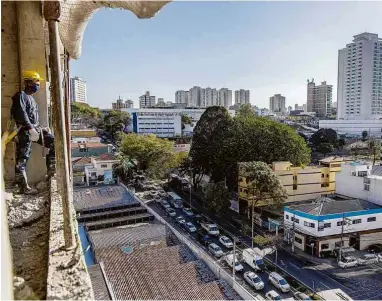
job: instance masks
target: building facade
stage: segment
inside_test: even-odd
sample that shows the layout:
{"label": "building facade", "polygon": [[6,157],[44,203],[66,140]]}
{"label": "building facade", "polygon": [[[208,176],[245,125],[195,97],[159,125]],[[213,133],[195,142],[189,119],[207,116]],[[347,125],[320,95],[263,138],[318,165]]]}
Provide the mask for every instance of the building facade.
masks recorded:
{"label": "building facade", "polygon": [[250,104],[250,91],[248,90],[240,89],[235,91],[235,105]]}
{"label": "building facade", "polygon": [[97,156],[107,153],[111,153],[112,151],[113,146],[110,144],[106,144],[95,142],[87,142],[85,143],[71,143],[71,154],[72,158],[86,157]]}
{"label": "building facade", "polygon": [[351,198],[344,198],[336,196],[330,197],[322,197],[313,200],[308,204],[289,205],[284,208],[284,240],[290,243],[294,242],[294,246],[309,253],[318,256],[324,256],[324,253],[330,253],[334,250],[340,248],[342,243],[342,247],[352,247],[359,250],[364,250],[370,245],[382,242],[382,207],[363,200]]}
{"label": "building facade", "polygon": [[175,96],[175,103],[183,104],[187,104],[188,102],[189,95],[189,91],[179,90],[180,91],[176,91]]}
{"label": "building facade", "polygon": [[366,32],[354,36],[353,41],[345,46],[347,47],[338,51],[338,69],[337,112],[337,119],[357,119],[361,120],[378,119],[382,118],[382,39],[376,34]]}
{"label": "building facade", "polygon": [[145,108],[154,107],[156,103],[156,98],[155,96],[151,96],[149,91],[145,91],[147,92],[143,95],[139,97],[139,107],[141,108]]}
{"label": "building facade", "polygon": [[227,88],[220,88],[218,92],[218,105],[223,106],[228,110],[231,105],[232,107],[232,90],[230,90]]}
{"label": "building facade", "polygon": [[[123,109],[131,114],[132,122],[130,130],[136,133],[146,135],[151,133],[163,138],[169,138],[192,135],[193,129],[200,117],[204,113],[205,109],[194,109],[188,108],[184,109],[162,108],[149,108],[145,109]],[[192,121],[192,125],[187,125],[183,131],[182,129],[181,114],[185,114],[190,117]],[[229,110],[228,112],[233,116],[235,115],[235,110]]]}
{"label": "building facade", "polygon": [[70,88],[69,86],[70,92],[70,98],[71,102],[76,102],[87,103],[87,89],[86,82],[82,79],[78,77],[73,77],[75,78],[70,78]]}
{"label": "building facade", "polygon": [[315,112],[317,117],[322,118],[331,116],[332,100],[332,93],[333,85],[327,85],[326,81],[322,82],[321,85],[315,85],[314,80],[310,81],[308,79],[307,90],[307,112]]}
{"label": "building facade", "polygon": [[343,164],[341,172],[337,173],[336,182],[336,193],[350,197],[363,199],[375,204],[382,206],[382,166],[373,165],[359,162],[351,162],[353,163]]}
{"label": "building facade", "polygon": [[284,113],[286,112],[285,101],[285,97],[280,94],[275,94],[274,96],[270,97],[269,104],[269,110],[272,112],[277,113]]}
{"label": "building facade", "polygon": [[113,102],[112,105],[112,109],[115,110],[119,110],[127,108],[133,108],[133,102],[132,100],[128,100],[124,101],[119,97],[114,104]]}
{"label": "building facade", "polygon": [[371,119],[363,120],[340,120],[319,120],[319,128],[330,128],[334,130],[339,134],[347,134],[357,136],[361,136],[363,131],[367,131],[369,136],[381,138],[382,136],[382,120]]}

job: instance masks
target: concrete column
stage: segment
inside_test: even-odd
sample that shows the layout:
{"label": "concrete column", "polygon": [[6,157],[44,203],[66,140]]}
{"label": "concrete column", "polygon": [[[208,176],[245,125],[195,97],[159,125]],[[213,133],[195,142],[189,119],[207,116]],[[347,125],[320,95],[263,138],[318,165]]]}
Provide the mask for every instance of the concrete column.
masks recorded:
{"label": "concrete column", "polygon": [[[48,126],[48,112],[47,89],[46,83],[47,77],[47,63],[45,49],[44,22],[42,14],[41,1],[20,1],[16,3],[17,11],[17,17],[19,60],[20,71],[31,70],[37,71],[44,80],[41,83],[40,89],[34,96],[39,108],[39,121],[42,126]],[[32,154],[27,167],[28,180],[32,184],[36,183],[44,179],[46,172],[46,166],[42,147],[34,143],[32,147]],[[22,82],[21,74],[20,81]]]}

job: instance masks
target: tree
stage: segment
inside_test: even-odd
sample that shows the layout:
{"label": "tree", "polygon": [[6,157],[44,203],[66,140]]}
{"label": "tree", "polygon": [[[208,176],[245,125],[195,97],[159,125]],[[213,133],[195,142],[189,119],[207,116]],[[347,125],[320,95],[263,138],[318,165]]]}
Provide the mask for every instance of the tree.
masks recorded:
{"label": "tree", "polygon": [[243,162],[239,164],[240,174],[246,178],[247,186],[245,189],[248,190],[248,194],[250,197],[249,206],[255,207],[260,201],[262,206],[281,207],[284,203],[288,197],[286,191],[282,185],[279,178],[277,176],[267,164],[263,162],[258,162]]}
{"label": "tree", "polygon": [[221,214],[227,212],[230,206],[230,201],[232,196],[226,187],[224,182],[220,182],[218,183],[210,183],[204,187],[204,202],[207,208],[214,213]]}
{"label": "tree", "polygon": [[227,156],[231,151],[230,145],[227,143],[233,120],[224,107],[214,106],[207,108],[197,123],[194,129],[193,139],[190,151],[190,155],[193,168],[193,184],[197,187],[204,174],[210,175],[212,180],[217,183],[223,180],[224,176],[227,172],[226,165]]}
{"label": "tree", "polygon": [[254,117],[256,116],[255,113],[250,104],[242,104],[236,112],[237,116],[244,117]]}
{"label": "tree", "polygon": [[362,140],[365,141],[366,141],[367,135],[368,137],[368,133],[365,129],[362,133]]}
{"label": "tree", "polygon": [[97,108],[92,107],[85,103],[73,102],[71,104],[71,121],[74,122],[90,123],[95,124],[99,122],[100,118],[100,110]]}
{"label": "tree", "polygon": [[113,171],[114,177],[119,177],[124,181],[130,181],[132,178],[133,171],[134,169],[134,165],[129,158],[125,156],[121,156],[120,160],[119,162],[114,164],[113,167]]}
{"label": "tree", "polygon": [[140,135],[133,133],[129,134],[122,134],[121,148],[120,149],[123,154],[129,158],[138,160],[138,168],[146,172],[150,177],[157,178],[163,178],[169,168],[173,166],[175,158],[175,154],[173,150],[173,143],[166,139],[159,138],[154,135]]}
{"label": "tree", "polygon": [[124,128],[130,123],[130,115],[128,112],[117,110],[110,110],[104,117],[100,126],[101,127],[108,133],[111,139],[115,141],[120,140],[119,138],[118,133],[123,132]]}
{"label": "tree", "polygon": [[343,148],[345,146],[346,142],[345,143],[345,138],[342,138],[342,137],[338,140],[338,144],[340,148]]}
{"label": "tree", "polygon": [[368,142],[368,146],[369,152],[372,156],[373,158],[373,164],[374,166],[376,161],[381,155],[381,140],[380,140],[373,138]]}
{"label": "tree", "polygon": [[312,144],[316,147],[317,147],[322,143],[328,143],[332,145],[334,146],[332,147],[338,147],[338,140],[337,133],[335,130],[322,128],[323,129],[320,129],[311,136],[310,140]]}
{"label": "tree", "polygon": [[261,247],[263,247],[271,245],[273,241],[272,241],[271,237],[267,236],[256,235],[253,239],[255,244],[256,244]]}
{"label": "tree", "polygon": [[321,153],[325,156],[330,153],[334,151],[334,148],[332,144],[328,143],[322,143],[318,145],[317,150],[317,151]]}
{"label": "tree", "polygon": [[188,125],[192,125],[192,120],[189,116],[184,113],[181,113],[181,120],[182,126],[182,130],[184,129],[186,124]]}

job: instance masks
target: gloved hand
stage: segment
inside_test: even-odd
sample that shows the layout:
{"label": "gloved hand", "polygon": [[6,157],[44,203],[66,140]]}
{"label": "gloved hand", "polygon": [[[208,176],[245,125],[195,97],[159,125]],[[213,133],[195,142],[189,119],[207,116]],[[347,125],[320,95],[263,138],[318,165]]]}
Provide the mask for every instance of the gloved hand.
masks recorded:
{"label": "gloved hand", "polygon": [[29,133],[32,141],[34,142],[38,141],[40,135],[39,134],[34,128],[33,128],[29,130]]}

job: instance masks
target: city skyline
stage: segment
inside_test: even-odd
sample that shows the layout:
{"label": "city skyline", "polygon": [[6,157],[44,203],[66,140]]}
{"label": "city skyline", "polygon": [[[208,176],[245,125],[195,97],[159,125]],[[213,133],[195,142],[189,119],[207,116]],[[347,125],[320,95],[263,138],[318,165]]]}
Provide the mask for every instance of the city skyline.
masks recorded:
{"label": "city skyline", "polygon": [[[87,79],[89,94],[89,105],[102,106],[106,100],[114,100],[120,93],[122,98],[137,99],[144,91],[149,90],[167,100],[173,101],[175,91],[190,86],[228,87],[233,90],[245,88],[249,90],[251,95],[251,104],[261,107],[267,107],[269,96],[279,93],[287,97],[287,106],[306,103],[306,78],[315,78],[317,82],[326,81],[333,85],[333,101],[336,101],[338,57],[338,51],[356,35],[365,31],[380,34],[382,23],[379,13],[382,9],[382,3],[332,2],[319,3],[285,2],[173,2],[162,9],[155,18],[141,22],[133,16],[122,11],[101,10],[90,21],[85,33],[83,44],[83,56],[77,61],[71,61],[71,72]],[[273,25],[268,22],[268,18],[276,18],[280,21]],[[240,22],[226,22],[227,18],[237,18]],[[198,24],[194,22],[193,14],[198,16]],[[161,50],[161,44],[166,45],[165,50]],[[340,18],[335,11],[342,11]],[[353,21],[356,13],[358,22]],[[116,48],[114,40],[119,40]],[[107,28],[103,24],[109,24]]]}

